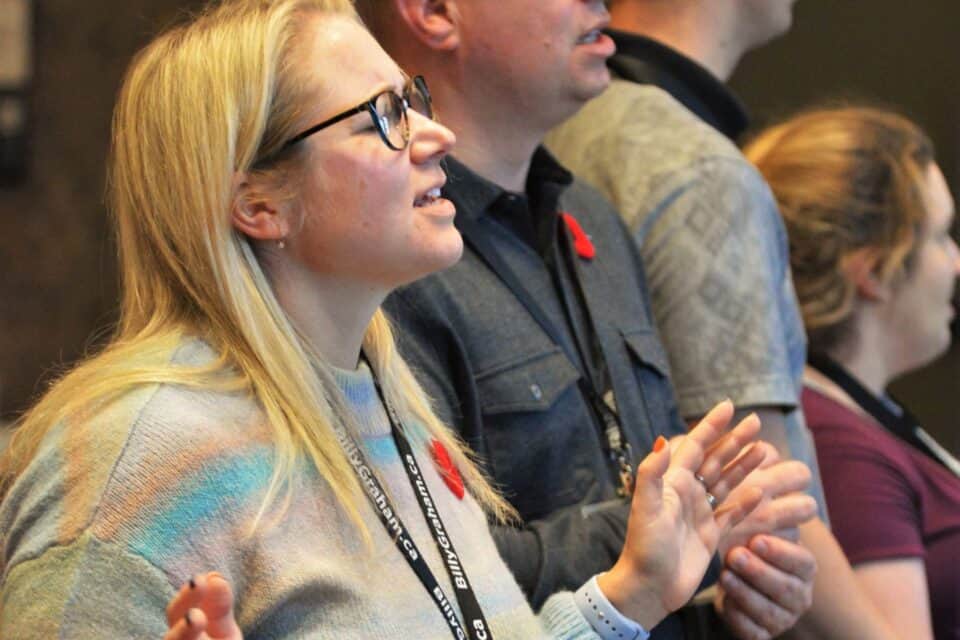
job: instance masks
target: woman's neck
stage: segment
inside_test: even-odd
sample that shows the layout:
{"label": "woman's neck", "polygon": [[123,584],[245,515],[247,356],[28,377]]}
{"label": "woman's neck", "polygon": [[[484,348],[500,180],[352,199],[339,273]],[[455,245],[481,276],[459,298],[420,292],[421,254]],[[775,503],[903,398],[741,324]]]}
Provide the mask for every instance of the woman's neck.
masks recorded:
{"label": "woman's neck", "polygon": [[838,385],[829,378],[819,371],[808,365],[804,368],[803,381],[805,385],[851,410],[863,415],[867,415],[857,402]]}
{"label": "woman's neck", "polygon": [[883,395],[890,379],[888,363],[882,348],[869,348],[870,343],[864,340],[864,348],[859,348],[845,354],[842,349],[831,351],[828,355],[844,368],[856,381],[868,390],[875,396],[879,397]]}
{"label": "woman's neck", "polygon": [[388,293],[375,287],[331,278],[319,277],[288,266],[273,270],[272,276],[276,297],[298,331],[315,351],[329,364],[340,369],[353,370],[357,367],[364,336],[371,319]]}
{"label": "woman's neck", "polygon": [[877,397],[882,396],[888,384],[897,374],[894,365],[896,360],[894,336],[890,336],[882,317],[874,306],[863,305],[856,312],[842,342],[836,346],[827,350],[826,354],[834,361],[844,368],[857,382]]}

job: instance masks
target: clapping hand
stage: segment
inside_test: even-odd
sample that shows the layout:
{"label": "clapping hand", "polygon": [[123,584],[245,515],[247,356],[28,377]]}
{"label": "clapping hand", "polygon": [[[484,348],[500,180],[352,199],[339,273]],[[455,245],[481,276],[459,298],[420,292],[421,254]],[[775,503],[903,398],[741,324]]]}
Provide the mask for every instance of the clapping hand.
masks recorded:
{"label": "clapping hand", "polygon": [[791,628],[812,604],[816,560],[810,551],[796,543],[798,526],[816,516],[817,505],[813,498],[803,492],[811,481],[811,472],[804,464],[793,460],[781,461],[775,449],[767,444],[765,461],[743,483],[764,490],[765,498],[754,511],[721,540],[719,552],[725,563],[715,601],[717,611],[734,635],[742,640],[768,640]]}
{"label": "clapping hand", "polygon": [[739,487],[744,478],[764,460],[764,449],[750,445],[760,431],[760,420],[754,415],[748,416],[729,432],[725,432],[734,412],[733,404],[726,400],[713,408],[698,425],[683,438],[672,454],[664,439],[658,439],[653,451],[639,465],[625,543],[619,559],[611,570],[598,578],[599,587],[616,608],[649,630],[668,614],[687,603],[699,585],[721,538],[755,508],[763,496],[763,490],[750,486]]}

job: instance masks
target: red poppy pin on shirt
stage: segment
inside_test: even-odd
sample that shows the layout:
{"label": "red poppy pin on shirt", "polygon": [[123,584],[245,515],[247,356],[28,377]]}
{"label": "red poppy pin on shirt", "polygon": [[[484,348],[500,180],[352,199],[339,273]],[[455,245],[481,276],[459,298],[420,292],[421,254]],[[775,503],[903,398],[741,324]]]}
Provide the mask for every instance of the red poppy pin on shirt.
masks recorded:
{"label": "red poppy pin on shirt", "polygon": [[452,462],[448,452],[441,442],[433,439],[431,449],[431,454],[443,480],[450,490],[457,498],[462,500],[465,493],[463,480],[457,469]]}
{"label": "red poppy pin on shirt", "polygon": [[596,253],[595,247],[590,238],[584,231],[575,218],[570,214],[566,212],[561,212],[561,215],[567,227],[570,231],[573,237],[574,243],[574,248],[578,256],[587,260],[591,260],[595,257]]}

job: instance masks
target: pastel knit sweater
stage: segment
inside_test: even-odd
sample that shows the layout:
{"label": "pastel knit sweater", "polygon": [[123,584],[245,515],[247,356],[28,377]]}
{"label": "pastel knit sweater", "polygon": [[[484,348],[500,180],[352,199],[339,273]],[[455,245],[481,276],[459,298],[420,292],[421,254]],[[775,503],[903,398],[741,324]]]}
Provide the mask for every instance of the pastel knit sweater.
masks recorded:
{"label": "pastel knit sweater", "polygon": [[[49,434],[32,463],[0,507],[2,582],[0,586],[0,638],[161,638],[166,629],[164,608],[177,589],[194,574],[216,569],[235,586],[237,618],[246,638],[370,638],[450,639],[444,619],[366,501],[360,506],[374,543],[369,551],[315,469],[305,464],[297,476],[290,509],[272,526],[246,538],[245,531],[260,505],[271,474],[272,446],[263,413],[248,395],[196,391],[169,385],[154,385],[131,392],[89,417],[58,427]],[[417,452],[418,462],[496,638],[597,638],[569,593],[555,594],[535,617],[496,550],[479,506],[468,496],[459,501],[440,478],[428,452]],[[363,450],[440,584],[451,598],[454,591],[406,476],[367,366],[337,373],[338,382],[356,415]],[[202,342],[183,344],[172,358],[181,365],[201,364],[214,355]]]}

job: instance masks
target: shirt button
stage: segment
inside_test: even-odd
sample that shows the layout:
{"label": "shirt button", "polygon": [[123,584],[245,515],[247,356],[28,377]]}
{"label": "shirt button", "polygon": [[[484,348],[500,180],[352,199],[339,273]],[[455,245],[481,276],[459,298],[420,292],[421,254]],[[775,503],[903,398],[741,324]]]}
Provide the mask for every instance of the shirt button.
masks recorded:
{"label": "shirt button", "polygon": [[534,399],[538,401],[542,399],[543,393],[541,387],[537,384],[531,384],[529,388],[532,395]]}

